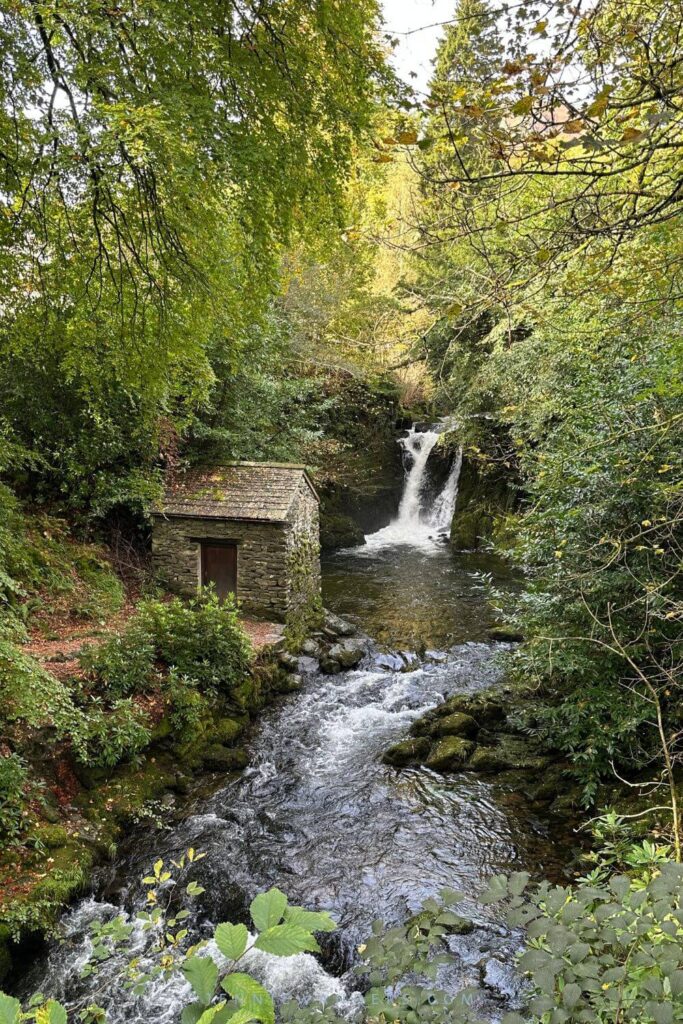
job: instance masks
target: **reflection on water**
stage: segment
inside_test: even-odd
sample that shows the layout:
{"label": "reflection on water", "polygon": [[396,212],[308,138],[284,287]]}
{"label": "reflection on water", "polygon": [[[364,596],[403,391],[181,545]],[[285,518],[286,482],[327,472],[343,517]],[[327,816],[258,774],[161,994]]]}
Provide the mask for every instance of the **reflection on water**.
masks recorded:
{"label": "reflection on water", "polygon": [[437,541],[428,548],[397,546],[380,550],[361,547],[327,556],[323,566],[323,595],[326,606],[355,622],[378,642],[392,647],[422,650],[426,647],[448,648],[456,643],[486,640],[495,616],[486,603],[487,579],[501,586],[513,586],[509,570],[501,559],[485,553],[454,552],[446,543]]}

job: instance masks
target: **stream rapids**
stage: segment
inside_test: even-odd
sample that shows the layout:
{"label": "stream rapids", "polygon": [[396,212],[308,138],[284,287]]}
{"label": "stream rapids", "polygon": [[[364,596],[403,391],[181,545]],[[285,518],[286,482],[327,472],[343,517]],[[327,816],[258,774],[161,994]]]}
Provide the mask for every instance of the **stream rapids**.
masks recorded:
{"label": "stream rapids", "polygon": [[[492,908],[480,908],[475,898],[495,872],[526,869],[537,875],[557,873],[564,854],[549,825],[512,787],[466,772],[443,777],[423,767],[398,771],[380,763],[383,751],[406,734],[412,722],[455,692],[473,693],[498,681],[501,673],[497,657],[507,646],[486,640],[491,623],[482,578],[486,573],[504,586],[505,568],[487,556],[453,554],[428,516],[448,487],[448,502],[457,500],[457,479],[453,468],[439,493],[431,495],[425,515],[423,482],[410,494],[414,530],[402,517],[363,547],[334,555],[324,567],[324,595],[327,606],[350,618],[375,639],[357,670],[323,676],[312,659],[302,659],[304,682],[301,692],[281,699],[261,715],[250,740],[251,764],[242,774],[221,779],[215,791],[179,809],[167,831],[138,828],[120,849],[117,861],[98,870],[90,893],[63,918],[63,941],[53,942],[22,979],[25,993],[39,990],[73,1005],[95,991],[112,1024],[176,1024],[190,995],[183,978],[156,982],[139,998],[115,981],[122,962],[116,957],[103,965],[95,981],[79,977],[91,951],[90,922],[123,913],[132,916],[145,903],[141,879],[156,858],[173,858],[192,845],[208,855],[192,868],[206,892],[198,904],[189,932],[209,937],[218,921],[247,920],[247,906],[256,893],[276,884],[294,903],[331,913],[340,926],[317,959],[307,953],[284,960],[258,952],[249,968],[269,986],[277,1002],[323,1000],[334,994],[351,1020],[361,1005],[352,970],[358,944],[367,936],[374,918],[396,924],[418,910],[423,900],[448,885],[465,893],[462,911],[476,923],[474,933],[448,939],[456,956],[449,987],[478,986],[479,1008],[482,1019],[494,1021],[519,1002],[519,983],[512,966],[520,938],[505,931]],[[135,953],[144,961],[149,936],[134,932]],[[405,498],[417,460],[407,463]],[[429,451],[419,471],[426,473]]]}

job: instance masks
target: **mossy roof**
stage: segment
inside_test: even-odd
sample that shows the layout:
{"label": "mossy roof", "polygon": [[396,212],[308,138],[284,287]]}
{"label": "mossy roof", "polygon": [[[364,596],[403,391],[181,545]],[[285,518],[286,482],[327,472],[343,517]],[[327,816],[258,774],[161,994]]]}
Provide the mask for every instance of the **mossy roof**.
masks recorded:
{"label": "mossy roof", "polygon": [[156,515],[270,522],[287,522],[303,479],[317,501],[318,497],[304,466],[282,463],[235,462],[209,468],[193,469],[177,475],[167,488],[163,499],[155,511]]}

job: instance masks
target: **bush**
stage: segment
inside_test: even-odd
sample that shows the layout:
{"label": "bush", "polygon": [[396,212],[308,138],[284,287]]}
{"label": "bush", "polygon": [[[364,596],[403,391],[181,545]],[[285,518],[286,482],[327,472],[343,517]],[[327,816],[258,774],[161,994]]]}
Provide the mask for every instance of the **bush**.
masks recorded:
{"label": "bush", "polygon": [[28,775],[25,763],[16,753],[5,756],[0,756],[0,833],[3,837],[3,844],[12,844],[20,834],[22,827],[22,817],[25,804],[25,789]]}
{"label": "bush", "polygon": [[174,732],[183,734],[183,738],[186,739],[198,732],[206,704],[206,700],[199,691],[195,680],[179,674],[176,670],[172,669],[165,684],[164,691],[170,706],[170,720]]}
{"label": "bush", "polygon": [[139,608],[138,622],[141,628],[152,638],[158,658],[179,674],[195,680],[202,688],[220,692],[229,692],[242,682],[249,668],[251,649],[248,639],[239,625],[235,606],[231,603],[221,603],[214,594],[204,592],[201,596],[186,603],[177,598],[167,602],[151,600],[142,603]]}
{"label": "bush", "polygon": [[80,727],[81,713],[75,704],[68,688],[64,683],[46,671],[32,658],[24,653],[10,641],[0,637],[0,723],[23,722],[34,728],[53,727],[59,739],[77,733]]}
{"label": "bush", "polygon": [[251,654],[250,644],[238,623],[235,605],[219,602],[215,595],[208,593],[186,603],[176,597],[169,601],[149,600],[140,603],[137,615],[122,634],[113,637],[97,648],[90,648],[81,655],[81,664],[105,685],[109,694],[117,696],[148,692],[150,687],[160,682],[159,674],[155,672],[155,661],[174,671],[177,679],[181,677],[207,691],[228,693],[242,682],[248,670]]}
{"label": "bush", "polygon": [[96,700],[92,701],[83,717],[82,727],[73,739],[76,756],[81,763],[87,767],[114,768],[120,761],[132,759],[149,744],[151,736],[148,719],[144,712],[128,697],[115,701],[110,710],[103,709]]}
{"label": "bush", "polygon": [[83,651],[79,659],[82,666],[91,674],[97,677],[106,687],[108,696],[119,697],[148,691],[155,678],[154,666],[155,646],[152,638],[139,621],[135,619],[123,633],[112,637],[100,646],[90,646]]}

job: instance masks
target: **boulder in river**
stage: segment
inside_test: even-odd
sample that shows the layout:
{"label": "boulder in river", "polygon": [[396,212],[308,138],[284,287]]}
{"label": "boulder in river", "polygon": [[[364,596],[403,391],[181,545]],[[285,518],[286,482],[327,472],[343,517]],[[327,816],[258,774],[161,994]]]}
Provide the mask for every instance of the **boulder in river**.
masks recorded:
{"label": "boulder in river", "polygon": [[347,638],[332,646],[327,653],[320,658],[320,667],[324,673],[331,674],[353,668],[360,662],[365,655],[367,649],[366,644],[363,640],[352,638]]}
{"label": "boulder in river", "polygon": [[463,713],[473,717],[480,727],[485,728],[491,727],[503,722],[506,716],[506,708],[503,700],[495,692],[491,694],[456,694],[450,697],[441,705],[434,710],[433,714],[437,717],[449,716],[455,713]]}
{"label": "boulder in river", "polygon": [[404,667],[404,662],[400,655],[390,652],[383,652],[376,655],[374,659],[374,666],[379,669],[397,672],[402,671]]}
{"label": "boulder in river", "polygon": [[479,730],[479,726],[475,719],[469,715],[461,712],[455,712],[453,713],[436,719],[433,724],[430,731],[433,736],[456,736],[471,739],[475,737]]}
{"label": "boulder in river", "polygon": [[430,748],[430,743],[427,737],[415,737],[403,740],[395,744],[386,750],[382,758],[383,762],[394,767],[401,767],[424,763],[425,759],[429,754]]}
{"label": "boulder in river", "polygon": [[470,740],[455,736],[445,736],[436,742],[430,751],[425,763],[427,767],[437,771],[456,771],[463,768],[475,750],[475,743]]}
{"label": "boulder in river", "polygon": [[349,637],[354,636],[357,632],[357,628],[351,623],[328,610],[325,610],[324,621],[324,627],[327,632],[337,637]]}

